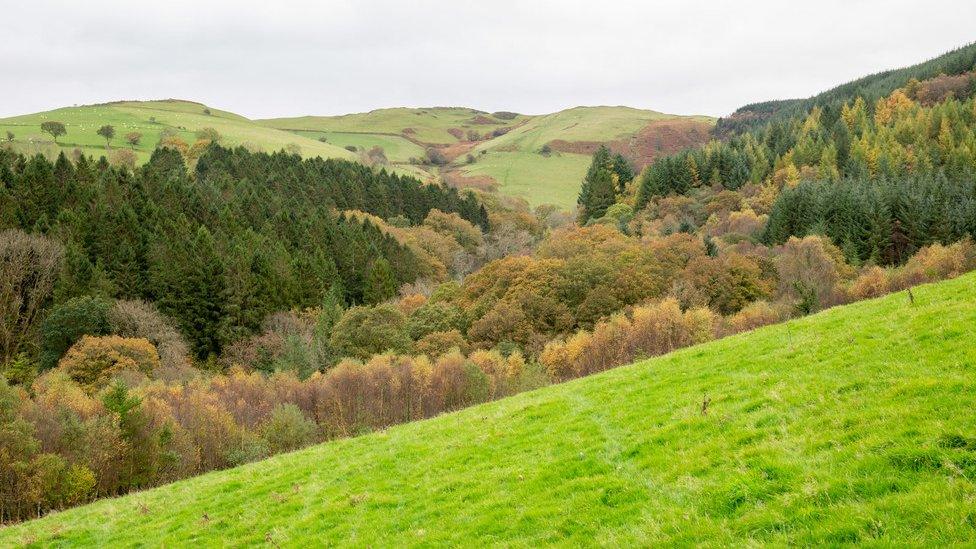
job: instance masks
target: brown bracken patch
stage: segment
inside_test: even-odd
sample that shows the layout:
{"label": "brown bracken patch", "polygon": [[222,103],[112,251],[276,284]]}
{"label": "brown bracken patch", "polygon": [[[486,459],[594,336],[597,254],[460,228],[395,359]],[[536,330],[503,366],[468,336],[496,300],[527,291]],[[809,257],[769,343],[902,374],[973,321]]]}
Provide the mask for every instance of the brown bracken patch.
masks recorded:
{"label": "brown bracken patch", "polygon": [[495,125],[502,123],[498,121],[483,115],[477,115],[470,121],[475,124],[488,125]]}
{"label": "brown bracken patch", "polygon": [[633,162],[638,170],[651,163],[655,158],[676,153],[684,149],[704,144],[710,137],[709,132],[711,127],[708,123],[691,119],[669,119],[651,121],[632,137],[615,140],[609,142],[552,140],[548,144],[552,150],[558,152],[591,155],[596,152],[600,145],[606,144],[613,152],[621,154]]}
{"label": "brown bracken patch", "polygon": [[485,175],[475,175],[477,176],[466,175],[456,170],[442,172],[442,176],[445,183],[452,187],[461,189],[470,188],[491,192],[497,191],[497,183],[492,177]]}
{"label": "brown bracken patch", "polygon": [[466,154],[479,143],[476,142],[463,141],[441,147],[438,147],[446,158],[448,162],[450,162],[461,156]]}

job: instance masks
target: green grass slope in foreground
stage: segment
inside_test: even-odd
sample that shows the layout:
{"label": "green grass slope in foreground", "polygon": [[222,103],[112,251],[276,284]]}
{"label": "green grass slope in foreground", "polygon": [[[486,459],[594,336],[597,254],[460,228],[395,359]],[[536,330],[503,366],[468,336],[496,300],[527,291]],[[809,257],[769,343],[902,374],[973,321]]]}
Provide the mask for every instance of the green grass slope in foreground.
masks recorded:
{"label": "green grass slope in foreground", "polygon": [[340,147],[310,138],[266,127],[235,114],[210,108],[195,102],[179,100],[161,100],[157,101],[132,101],[63,108],[45,112],[0,119],[0,139],[9,131],[15,134],[14,148],[27,154],[57,152],[51,136],[42,132],[39,125],[46,121],[58,121],[65,124],[67,133],[58,139],[59,147],[67,152],[77,148],[96,158],[109,153],[104,139],[95,132],[103,125],[113,125],[117,134],[110,144],[112,148],[131,148],[124,138],[127,133],[138,132],[143,134],[140,145],[133,147],[139,163],[147,161],[158,142],[163,128],[175,129],[183,140],[192,144],[197,130],[208,127],[216,129],[222,136],[222,143],[228,146],[248,144],[270,152],[280,150],[291,144],[298,144],[304,157],[315,157],[356,159],[356,155]]}
{"label": "green grass slope in foreground", "polygon": [[[385,546],[441,544],[532,546],[551,543],[623,545],[700,543],[715,546],[758,542],[812,544],[877,541],[894,545],[939,545],[976,540],[976,406],[976,274],[914,289],[914,307],[903,292],[691,348],[587,378],[366,436],[335,442],[118,499],[103,501],[0,531],[0,547],[28,542],[100,545],[172,544],[305,546],[310,543]],[[706,415],[702,413],[703,394],[711,400]]]}

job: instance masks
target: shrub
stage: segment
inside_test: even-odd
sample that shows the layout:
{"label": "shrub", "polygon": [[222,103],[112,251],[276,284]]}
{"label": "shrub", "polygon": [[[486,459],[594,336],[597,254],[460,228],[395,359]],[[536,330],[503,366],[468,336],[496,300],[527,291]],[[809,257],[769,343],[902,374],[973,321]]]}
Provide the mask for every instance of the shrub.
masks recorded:
{"label": "shrub", "polygon": [[892,286],[899,289],[922,283],[942,280],[955,277],[972,269],[976,268],[976,247],[971,240],[966,239],[947,246],[937,243],[919,249],[896,274]]}
{"label": "shrub", "polygon": [[128,132],[125,136],[125,140],[129,143],[131,147],[135,148],[134,147],[139,145],[143,135],[139,132]]}
{"label": "shrub", "polygon": [[633,309],[631,319],[620,314],[597,324],[592,332],[580,331],[563,341],[555,340],[547,344],[540,355],[539,360],[553,378],[563,380],[605,370],[641,358],[670,352],[675,349],[703,342],[712,338],[715,331],[716,315],[708,309],[698,308],[682,312],[676,299],[669,298]]}
{"label": "shrub", "polygon": [[518,115],[517,113],[505,111],[492,112],[492,116],[500,120],[511,120],[517,117]]}
{"label": "shrub", "polygon": [[477,403],[486,401],[489,395],[489,383],[488,378],[478,366],[458,353],[450,353],[439,358],[434,364],[431,376],[431,398],[439,411],[453,411]]}
{"label": "shrub", "polygon": [[124,167],[131,169],[135,168],[137,158],[135,152],[130,149],[115,149],[110,154],[110,161],[113,166]]}
{"label": "shrub", "polygon": [[448,161],[447,158],[441,150],[435,147],[430,147],[426,149],[426,156],[430,164],[441,166],[447,164]]}
{"label": "shrub", "polygon": [[780,308],[774,306],[765,301],[756,301],[746,306],[728,319],[729,331],[733,333],[743,332],[764,326],[780,322],[786,318],[788,314]]}
{"label": "shrub", "polygon": [[808,236],[801,239],[792,237],[776,251],[775,263],[779,279],[780,292],[793,300],[803,303],[803,308],[813,311],[836,304],[839,300],[835,289],[839,281],[850,276],[850,269],[844,261],[842,252],[825,237],[817,236]]}
{"label": "shrub", "polygon": [[889,274],[887,270],[878,266],[870,266],[863,271],[852,284],[849,291],[852,298],[858,300],[878,297],[887,294],[890,290]]}
{"label": "shrub", "polygon": [[511,353],[508,357],[503,356],[498,350],[478,350],[469,355],[469,360],[475,364],[488,376],[489,384],[489,398],[494,399],[518,393],[520,383],[526,371],[526,363],[521,353],[517,351]]}
{"label": "shrub", "polygon": [[369,162],[373,165],[387,164],[388,160],[384,150],[381,146],[375,145],[367,151],[366,155]]}
{"label": "shrub", "polygon": [[71,379],[92,390],[96,390],[107,385],[111,379],[122,372],[133,371],[149,376],[160,366],[160,361],[156,348],[145,338],[125,338],[117,336],[106,336],[100,337],[84,336],[72,346],[58,364],[58,368],[67,374]]}
{"label": "shrub", "polygon": [[300,409],[293,404],[279,404],[274,408],[266,422],[261,429],[271,451],[276,453],[294,450],[311,444],[314,440],[317,429],[316,424],[305,417]]}
{"label": "shrub", "polygon": [[[627,343],[633,329],[631,321],[623,315],[617,315],[605,321],[598,323],[588,337],[575,341],[571,339],[571,351],[574,357],[573,371],[574,377],[586,375],[605,370],[630,361],[632,355]],[[579,349],[574,349],[573,345],[580,345]]]}
{"label": "shrub", "polygon": [[[539,356],[539,361],[545,368],[549,376],[557,380],[564,380],[574,377],[575,371],[575,358],[570,352],[569,342],[562,340],[552,340],[546,344]],[[589,332],[582,331],[570,337],[573,338],[589,338]]]}
{"label": "shrub", "polygon": [[389,355],[376,355],[364,365],[354,360],[343,360],[334,368],[320,377],[314,377],[310,380],[317,397],[316,416],[328,435],[335,436],[349,435],[396,423],[418,419],[440,412],[429,399],[431,364],[425,357],[412,357]]}
{"label": "shrub", "polygon": [[221,136],[217,130],[211,127],[206,127],[198,129],[195,134],[198,141],[204,141],[210,143],[216,143],[221,140]]}
{"label": "shrub", "polygon": [[697,308],[682,312],[676,300],[667,298],[658,302],[635,308],[632,313],[633,322],[627,343],[633,358],[652,356],[666,353],[679,348],[707,341],[712,338],[716,315],[706,308]]}

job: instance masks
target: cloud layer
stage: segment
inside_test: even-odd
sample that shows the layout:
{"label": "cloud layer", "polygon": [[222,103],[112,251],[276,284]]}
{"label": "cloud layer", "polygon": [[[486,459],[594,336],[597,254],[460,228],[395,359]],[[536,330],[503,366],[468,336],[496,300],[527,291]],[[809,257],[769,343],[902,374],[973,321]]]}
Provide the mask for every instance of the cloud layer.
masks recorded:
{"label": "cloud layer", "polygon": [[123,99],[181,98],[195,100],[255,118],[356,112],[391,106],[463,105],[482,109],[542,113],[578,105],[621,104],[681,114],[725,115],[742,104],[767,99],[804,96],[868,73],[918,62],[975,40],[976,3],[932,0],[920,6],[917,1],[820,0],[815,2],[749,1],[661,1],[657,2],[571,1],[371,1],[279,2],[177,1],[142,3],[108,1],[64,2],[37,0],[6,7],[0,22],[0,117],[63,106]]}

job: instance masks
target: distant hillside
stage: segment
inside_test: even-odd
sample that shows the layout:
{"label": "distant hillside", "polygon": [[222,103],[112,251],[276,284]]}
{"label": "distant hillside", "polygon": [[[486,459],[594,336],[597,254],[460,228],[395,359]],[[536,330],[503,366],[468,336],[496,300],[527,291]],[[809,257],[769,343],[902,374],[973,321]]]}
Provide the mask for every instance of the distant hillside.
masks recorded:
{"label": "distant hillside", "polygon": [[699,145],[707,141],[714,119],[698,116],[685,117],[626,107],[578,107],[547,115],[534,117],[505,135],[479,144],[471,152],[476,162],[465,165],[460,157],[456,162],[462,178],[481,179],[480,184],[494,183],[500,192],[524,198],[534,205],[549,203],[569,209],[575,205],[581,182],[590,162],[590,157],[602,143],[630,159],[638,170],[660,154],[670,154],[685,148]]}
{"label": "distant hillside", "polygon": [[625,546],[711,546],[879,544],[885,546],[968,545],[976,536],[972,499],[976,496],[976,410],[971,406],[976,358],[976,274],[914,289],[912,300],[903,292],[683,350],[626,367],[435,418],[335,442],[111,500],[105,500],[0,530],[0,544],[115,546],[144,544],[221,545],[485,546],[594,545]]}
{"label": "distant hillside", "polygon": [[581,180],[589,163],[589,158],[599,145],[605,144],[628,157],[639,169],[656,157],[705,142],[714,120],[706,117],[682,117],[626,107],[578,107],[546,115],[525,115],[508,112],[487,113],[470,108],[382,108],[366,113],[329,117],[306,117],[262,120],[260,124],[355,149],[362,157],[372,147],[381,147],[388,162],[400,170],[434,179],[440,178],[455,186],[480,188],[526,199],[532,206],[547,203],[570,209],[575,206]]}
{"label": "distant hillside", "polygon": [[[191,145],[197,140],[196,131],[213,127],[221,136],[221,145],[268,151],[295,150],[305,157],[343,158],[431,181],[443,180],[456,187],[473,187],[523,198],[533,206],[548,203],[568,210],[574,208],[580,184],[593,152],[603,143],[628,157],[639,169],[658,156],[704,143],[715,120],[698,116],[682,117],[626,107],[578,107],[546,115],[535,116],[503,111],[492,113],[461,107],[393,108],[339,116],[316,116],[255,120],[190,101],[164,100],[156,101],[126,101],[74,107],[0,119],[0,141],[10,132],[14,136],[7,146],[18,152],[55,157],[59,151],[79,151],[97,158],[125,148],[134,151],[136,163],[145,163],[164,134],[173,135]],[[61,121],[68,131],[56,141],[40,129],[42,122]],[[96,131],[103,125],[112,125],[117,135],[108,143]],[[138,144],[127,143],[126,135],[133,132],[141,134]]]}
{"label": "distant hillside", "polygon": [[415,142],[446,145],[465,140],[467,131],[474,130],[480,133],[490,132],[498,128],[513,127],[525,121],[528,117],[511,113],[501,113],[497,116],[478,110],[460,107],[432,107],[428,108],[390,108],[361,113],[338,116],[310,116],[262,120],[257,122],[264,126],[331,138],[338,144],[345,146],[350,134],[370,134],[396,136]]}
{"label": "distant hillside", "polygon": [[315,139],[324,139],[328,142],[353,151],[369,162],[369,150],[379,147],[382,151],[386,162],[396,170],[427,179],[437,179],[440,171],[438,163],[431,162],[427,150],[434,149],[442,155],[445,162],[467,151],[482,139],[490,139],[524,123],[532,117],[507,112],[489,113],[465,107],[430,107],[426,108],[390,108],[338,116],[310,116],[261,120],[260,124]]}
{"label": "distant hillside", "polygon": [[[229,146],[244,145],[254,150],[275,151],[295,145],[304,157],[315,157],[355,159],[356,155],[340,147],[256,124],[242,116],[208,107],[200,103],[180,100],[161,100],[157,101],[126,101],[75,107],[67,107],[45,112],[0,119],[0,140],[9,131],[15,136],[12,145],[15,151],[31,154],[42,153],[55,156],[59,149],[70,152],[76,148],[96,158],[110,153],[113,149],[128,148],[134,150],[138,162],[146,162],[164,131],[171,132],[191,145],[196,139],[195,132],[204,128],[214,128],[220,135],[222,144]],[[67,132],[55,146],[52,136],[41,131],[40,126],[45,121],[57,121],[65,124]],[[104,138],[95,132],[103,125],[113,125],[116,135],[108,147]],[[124,137],[131,132],[142,133],[139,145],[131,146]]]}

